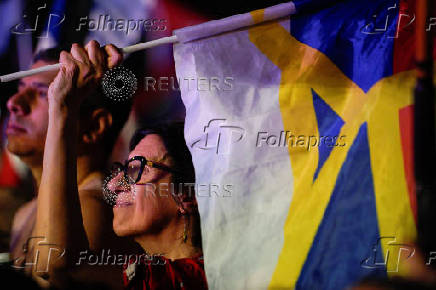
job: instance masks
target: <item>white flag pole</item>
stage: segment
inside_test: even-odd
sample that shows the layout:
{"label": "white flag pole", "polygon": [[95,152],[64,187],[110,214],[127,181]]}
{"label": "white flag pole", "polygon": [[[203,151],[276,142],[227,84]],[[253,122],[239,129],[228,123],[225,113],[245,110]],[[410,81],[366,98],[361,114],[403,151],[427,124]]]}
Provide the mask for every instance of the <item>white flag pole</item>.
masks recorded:
{"label": "white flag pole", "polygon": [[[165,44],[184,43],[198,39],[242,28],[251,26],[255,24],[251,13],[245,13],[243,14],[235,15],[219,20],[213,20],[198,25],[190,26],[179,29],[173,31],[174,36],[165,37],[151,41],[137,44],[123,48],[122,51],[125,54],[158,46]],[[291,1],[273,6],[264,9],[263,22],[279,19],[283,17],[288,17],[292,14],[296,13],[295,5]],[[16,72],[6,75],[0,76],[0,82],[6,82],[33,75],[38,73],[57,70],[60,68],[60,64],[53,64],[29,70]]]}
{"label": "white flag pole", "polygon": [[[0,82],[7,82],[19,79],[36,74],[44,72],[53,71],[59,70],[61,64],[57,63],[57,64],[48,65],[33,69],[22,71],[17,72],[1,76],[0,77]],[[131,46],[126,47],[121,49],[123,54],[127,54],[154,47],[159,46],[165,44],[172,44],[178,42],[177,36],[174,35],[169,37],[165,37],[147,42],[143,43],[139,43]]]}

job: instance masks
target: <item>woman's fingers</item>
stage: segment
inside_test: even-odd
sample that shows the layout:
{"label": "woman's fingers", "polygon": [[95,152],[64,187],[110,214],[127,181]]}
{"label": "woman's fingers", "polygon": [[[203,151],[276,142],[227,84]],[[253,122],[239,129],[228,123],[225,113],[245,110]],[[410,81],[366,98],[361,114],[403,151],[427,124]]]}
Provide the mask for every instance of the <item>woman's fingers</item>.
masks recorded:
{"label": "woman's fingers", "polygon": [[123,58],[122,54],[119,49],[112,45],[108,45],[101,49],[99,42],[92,40],[84,47],[77,44],[73,44],[69,53],[65,51],[61,52],[59,61],[62,66],[51,90],[52,95],[60,95],[64,97],[70,95],[77,99],[79,104],[85,98],[90,95],[91,92],[97,88],[106,69],[115,67],[121,63]]}
{"label": "woman's fingers", "polygon": [[71,54],[63,50],[60,54],[60,62],[64,68],[64,73],[71,78],[71,79],[74,83],[77,79],[79,68],[76,61],[74,59]]}
{"label": "woman's fingers", "polygon": [[50,84],[48,92],[49,100],[50,104],[65,104],[67,100],[66,96],[70,94],[75,90],[74,85],[78,79],[79,69],[74,59],[71,54],[65,51],[62,51],[59,60],[61,67],[58,73],[52,83]]}
{"label": "woman's fingers", "polygon": [[71,55],[77,63],[77,65],[80,69],[80,74],[83,78],[87,78],[90,74],[95,73],[97,78],[102,77],[106,69],[110,69],[122,63],[123,57],[122,51],[112,44],[109,44],[101,48],[98,42],[92,39],[84,48],[77,44],[73,44],[71,50]]}
{"label": "woman's fingers", "polygon": [[100,44],[96,41],[95,40],[91,40],[85,47],[85,51],[87,52],[89,59],[95,70],[97,74],[97,77],[101,77],[103,74],[106,68],[105,54],[104,49],[100,48]]}
{"label": "woman's fingers", "polygon": [[92,65],[87,53],[84,48],[83,48],[75,42],[72,46],[71,50],[71,54],[76,62],[80,70],[80,74],[79,74],[82,79],[85,79],[89,77],[94,71],[93,65]]}
{"label": "woman's fingers", "polygon": [[113,44],[109,44],[104,46],[104,50],[105,50],[107,55],[108,55],[107,63],[107,67],[110,69],[118,65],[120,65],[123,59],[123,55],[120,49],[119,49],[115,46]]}
{"label": "woman's fingers", "polygon": [[73,57],[84,64],[89,66],[91,63],[89,59],[88,54],[85,50],[85,49],[80,46],[79,44],[75,43],[73,44],[72,45],[71,50],[70,52]]}

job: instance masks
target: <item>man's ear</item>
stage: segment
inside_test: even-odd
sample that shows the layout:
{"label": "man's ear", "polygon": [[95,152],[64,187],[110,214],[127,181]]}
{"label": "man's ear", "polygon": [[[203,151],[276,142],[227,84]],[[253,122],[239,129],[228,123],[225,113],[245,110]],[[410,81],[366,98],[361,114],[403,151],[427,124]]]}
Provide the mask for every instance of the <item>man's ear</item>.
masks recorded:
{"label": "man's ear", "polygon": [[96,143],[103,138],[106,131],[111,127],[113,122],[112,115],[110,112],[103,108],[98,108],[93,111],[90,117],[89,121],[90,123],[86,126],[87,128],[85,132],[83,133],[82,138],[83,142],[87,144],[92,143]]}

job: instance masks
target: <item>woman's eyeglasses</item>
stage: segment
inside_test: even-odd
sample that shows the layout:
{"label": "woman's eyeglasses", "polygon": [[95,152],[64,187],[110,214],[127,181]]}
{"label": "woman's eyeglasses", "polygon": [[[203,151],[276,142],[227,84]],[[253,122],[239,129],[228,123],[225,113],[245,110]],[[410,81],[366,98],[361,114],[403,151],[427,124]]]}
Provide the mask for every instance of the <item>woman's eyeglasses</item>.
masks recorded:
{"label": "woman's eyeglasses", "polygon": [[123,172],[125,180],[130,184],[137,184],[141,179],[142,175],[146,175],[150,172],[151,168],[155,168],[163,170],[168,172],[175,173],[179,173],[178,171],[157,162],[147,160],[144,156],[136,156],[124,162],[124,166],[122,163],[118,162],[113,163],[112,168],[112,173],[118,174],[119,172]]}

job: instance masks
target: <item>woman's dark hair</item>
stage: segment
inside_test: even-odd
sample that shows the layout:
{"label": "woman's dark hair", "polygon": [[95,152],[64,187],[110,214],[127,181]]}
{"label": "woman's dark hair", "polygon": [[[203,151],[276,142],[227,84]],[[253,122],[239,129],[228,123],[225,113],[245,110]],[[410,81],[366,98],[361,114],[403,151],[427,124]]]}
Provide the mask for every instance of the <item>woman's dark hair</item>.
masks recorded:
{"label": "woman's dark hair", "polygon": [[[130,142],[130,152],[134,149],[138,143],[148,135],[152,134],[156,134],[161,137],[166,148],[174,163],[173,167],[178,173],[173,173],[172,181],[177,189],[181,187],[179,185],[190,184],[190,196],[183,196],[189,200],[195,200],[195,194],[193,191],[195,180],[195,172],[191,154],[186,144],[184,137],[184,122],[172,122],[170,123],[165,123],[144,127],[136,131]],[[192,243],[194,246],[201,247],[200,217],[198,210],[194,210],[193,213],[195,220],[193,227],[192,239]]]}
{"label": "woman's dark hair", "polygon": [[130,151],[132,151],[140,141],[148,135],[153,134],[159,135],[163,140],[166,149],[174,162],[174,169],[181,174],[173,173],[173,181],[176,185],[181,183],[186,184],[195,182],[195,173],[190,152],[186,144],[184,137],[184,122],[173,122],[171,123],[166,123],[145,127],[138,130],[136,132],[132,138],[130,144]]}

